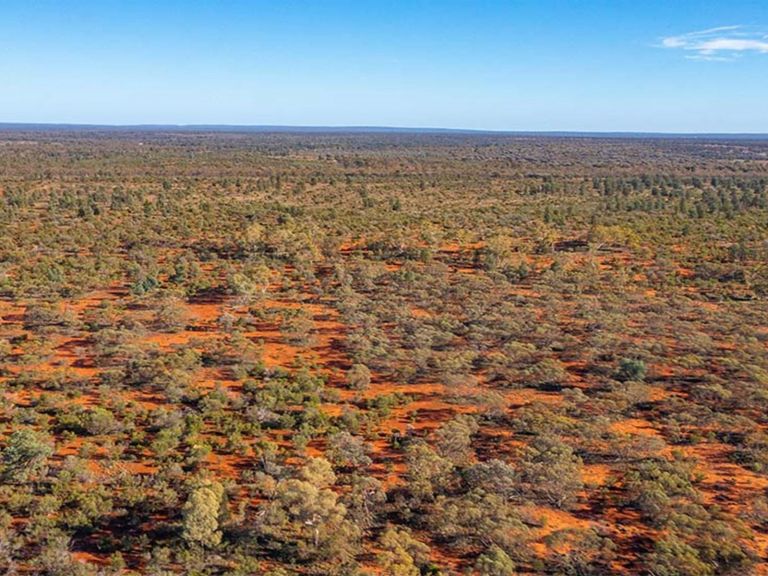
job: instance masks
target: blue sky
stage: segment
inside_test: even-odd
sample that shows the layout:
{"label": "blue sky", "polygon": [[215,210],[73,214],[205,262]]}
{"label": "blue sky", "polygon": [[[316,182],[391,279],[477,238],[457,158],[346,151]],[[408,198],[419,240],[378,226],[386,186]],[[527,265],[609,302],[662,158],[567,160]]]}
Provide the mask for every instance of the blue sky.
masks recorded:
{"label": "blue sky", "polygon": [[768,132],[768,0],[464,0],[358,1],[221,0],[1,0],[0,9],[0,122],[49,122],[131,124],[148,123],[417,126],[509,130],[564,130],[702,132]]}

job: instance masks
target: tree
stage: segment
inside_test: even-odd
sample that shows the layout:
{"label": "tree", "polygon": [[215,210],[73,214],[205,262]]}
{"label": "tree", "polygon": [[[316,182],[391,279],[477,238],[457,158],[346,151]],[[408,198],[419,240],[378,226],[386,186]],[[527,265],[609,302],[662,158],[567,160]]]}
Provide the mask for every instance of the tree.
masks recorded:
{"label": "tree", "polygon": [[369,369],[365,364],[357,363],[352,365],[350,369],[347,371],[346,376],[347,383],[350,388],[356,390],[365,390],[369,387],[371,380],[371,373]]}
{"label": "tree", "polygon": [[634,506],[647,518],[659,525],[664,523],[672,511],[674,502],[695,497],[697,492],[693,485],[693,463],[683,460],[647,460],[635,464],[627,473],[624,479],[627,503]]}
{"label": "tree", "polygon": [[536,438],[526,449],[519,467],[520,479],[524,490],[535,497],[539,498],[559,508],[569,507],[583,486],[581,476],[582,460],[574,454],[572,448],[556,437],[547,435]]}
{"label": "tree", "polygon": [[237,298],[237,302],[241,304],[249,304],[258,300],[264,296],[268,289],[271,278],[271,272],[267,265],[263,265],[253,266],[241,272],[236,272],[229,275],[227,280],[229,289]]}
{"label": "tree", "polygon": [[648,572],[653,576],[715,576],[714,566],[703,561],[695,549],[674,535],[670,535],[657,541],[653,551],[648,557],[647,564]]}
{"label": "tree", "polygon": [[71,542],[68,536],[60,532],[55,532],[47,537],[36,557],[35,562],[41,573],[50,576],[96,576],[97,572],[96,568],[91,565],[85,564],[75,559],[69,550]]}
{"label": "tree", "polygon": [[415,539],[408,530],[395,528],[389,526],[382,535],[380,539],[381,551],[378,556],[379,562],[385,573],[390,576],[419,576],[422,567],[428,565],[430,553],[429,547]]}
{"label": "tree", "polygon": [[320,488],[326,488],[335,484],[337,478],[329,461],[321,457],[314,457],[308,459],[305,465],[298,471],[298,478]]}
{"label": "tree", "polygon": [[352,489],[344,497],[344,502],[348,510],[348,518],[363,530],[369,529],[373,524],[376,518],[378,512],[377,508],[386,502],[386,494],[380,481],[372,477],[360,476],[354,475],[352,482]]}
{"label": "tree", "polygon": [[280,328],[281,332],[286,339],[292,344],[301,346],[305,346],[309,344],[311,339],[311,335],[315,327],[313,320],[305,310],[301,309],[299,311],[290,315],[283,319]]}
{"label": "tree", "polygon": [[526,553],[526,544],[530,537],[530,531],[524,524],[512,503],[500,496],[479,491],[472,491],[460,497],[439,496],[436,500],[429,518],[439,536],[463,548],[497,545],[507,553],[519,558]]}
{"label": "tree", "polygon": [[406,474],[408,490],[416,499],[432,499],[437,491],[441,491],[448,484],[453,467],[452,463],[439,455],[425,443],[420,442],[409,446],[406,455]]}
{"label": "tree", "polygon": [[13,348],[9,340],[4,338],[0,338],[0,361],[4,361],[12,355],[12,350]]}
{"label": "tree", "polygon": [[199,487],[193,490],[183,508],[183,539],[190,544],[195,544],[210,548],[214,548],[221,543],[222,535],[220,528],[220,521],[224,497],[224,490],[221,484],[213,482]]}
{"label": "tree", "polygon": [[478,431],[478,426],[473,418],[466,416],[461,416],[444,424],[436,433],[436,444],[439,454],[447,459],[457,466],[465,466],[470,462],[474,454],[471,444],[471,436]]}
{"label": "tree", "polygon": [[17,536],[12,529],[13,517],[5,510],[0,513],[0,573],[10,576],[16,576],[19,574],[18,569],[18,553],[23,544],[21,538]]}
{"label": "tree", "polygon": [[184,306],[183,302],[176,298],[169,298],[162,301],[155,313],[154,321],[159,328],[170,332],[178,332],[184,329],[189,320],[189,316]]}
{"label": "tree", "polygon": [[610,564],[615,558],[616,545],[609,537],[603,536],[593,528],[583,529],[575,528],[556,531],[546,538],[546,543],[549,548],[557,551],[553,563],[557,573],[566,576],[600,576],[610,572]]}
{"label": "tree", "polygon": [[466,471],[465,477],[470,489],[478,489],[510,499],[517,494],[519,490],[516,471],[512,466],[498,459],[493,459],[488,461],[475,464]]}
{"label": "tree", "polygon": [[279,445],[269,440],[259,440],[254,444],[253,448],[255,455],[258,459],[258,467],[265,473],[271,475],[279,475],[282,469],[279,462]]}
{"label": "tree", "polygon": [[368,454],[368,448],[364,441],[359,436],[354,436],[346,431],[334,434],[329,438],[327,454],[331,462],[337,466],[343,468],[357,468],[369,466],[372,462]]}
{"label": "tree", "polygon": [[108,434],[119,429],[120,425],[115,418],[112,412],[106,408],[96,406],[88,411],[84,423],[86,431],[92,435]]}
{"label": "tree", "polygon": [[479,556],[474,565],[475,573],[479,576],[514,576],[516,568],[515,564],[509,556],[502,549],[495,545],[491,545],[484,553]]}
{"label": "tree", "polygon": [[35,331],[48,326],[63,326],[69,324],[72,319],[71,315],[63,312],[60,309],[55,303],[48,303],[38,302],[29,304],[24,313],[23,319],[24,327],[30,330]]}
{"label": "tree", "polygon": [[645,378],[647,370],[645,362],[641,359],[627,358],[623,358],[620,362],[616,374],[616,378],[621,381],[643,381]]}
{"label": "tree", "polygon": [[6,447],[2,450],[2,457],[0,461],[0,477],[4,482],[15,483],[25,483],[32,479],[44,470],[48,459],[53,453],[52,441],[47,437],[28,428],[14,431],[8,439]]}
{"label": "tree", "polygon": [[279,546],[287,550],[295,550],[298,557],[304,559],[332,560],[344,564],[352,563],[357,552],[357,545],[360,535],[360,530],[346,518],[347,511],[345,506],[339,502],[337,494],[328,488],[321,488],[307,481],[298,479],[289,479],[279,483],[274,498],[266,507],[260,528],[262,533]]}
{"label": "tree", "polygon": [[543,389],[556,389],[561,387],[568,379],[568,373],[562,362],[552,358],[546,358],[526,370],[524,376],[529,383]]}

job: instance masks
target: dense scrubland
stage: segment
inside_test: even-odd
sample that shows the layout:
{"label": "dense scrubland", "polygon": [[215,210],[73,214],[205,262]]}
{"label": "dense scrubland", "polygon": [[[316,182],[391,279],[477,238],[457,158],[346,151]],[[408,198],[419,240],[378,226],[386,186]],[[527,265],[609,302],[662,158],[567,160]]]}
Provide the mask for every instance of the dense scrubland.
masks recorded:
{"label": "dense scrubland", "polygon": [[0,134],[0,573],[62,576],[101,574],[251,574],[512,575],[517,574],[698,576],[768,574],[768,141],[570,138],[443,134],[237,134],[73,131],[24,133]]}

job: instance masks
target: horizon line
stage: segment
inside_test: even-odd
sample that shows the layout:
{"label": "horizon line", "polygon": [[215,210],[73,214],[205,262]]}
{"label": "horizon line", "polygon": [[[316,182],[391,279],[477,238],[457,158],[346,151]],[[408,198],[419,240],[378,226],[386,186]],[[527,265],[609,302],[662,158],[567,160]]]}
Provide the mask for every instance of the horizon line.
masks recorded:
{"label": "horizon line", "polygon": [[721,137],[754,138],[763,139],[768,138],[768,132],[686,132],[664,131],[610,130],[524,130],[394,126],[376,125],[316,125],[260,124],[161,123],[118,124],[51,122],[0,122],[0,131],[48,130],[77,131],[124,131],[167,132],[180,131],[184,132],[263,133],[372,133],[493,135],[599,137],[679,137],[688,138]]}

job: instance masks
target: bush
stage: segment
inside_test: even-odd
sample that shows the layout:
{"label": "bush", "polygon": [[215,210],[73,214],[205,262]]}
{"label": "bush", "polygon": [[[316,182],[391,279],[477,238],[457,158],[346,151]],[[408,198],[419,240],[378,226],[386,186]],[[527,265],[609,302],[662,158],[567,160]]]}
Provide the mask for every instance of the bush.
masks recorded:
{"label": "bush", "polygon": [[616,373],[616,378],[621,381],[644,381],[647,371],[646,365],[644,361],[639,359],[625,358],[620,361],[620,363]]}
{"label": "bush", "polygon": [[346,375],[347,385],[352,389],[362,391],[368,389],[371,381],[371,372],[366,365],[358,363],[352,365],[352,367],[348,370]]}
{"label": "bush", "polygon": [[53,453],[52,441],[46,436],[27,428],[23,428],[12,433],[9,438],[0,458],[0,477],[4,482],[15,483],[24,483],[33,479],[45,469],[48,459]]}

